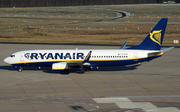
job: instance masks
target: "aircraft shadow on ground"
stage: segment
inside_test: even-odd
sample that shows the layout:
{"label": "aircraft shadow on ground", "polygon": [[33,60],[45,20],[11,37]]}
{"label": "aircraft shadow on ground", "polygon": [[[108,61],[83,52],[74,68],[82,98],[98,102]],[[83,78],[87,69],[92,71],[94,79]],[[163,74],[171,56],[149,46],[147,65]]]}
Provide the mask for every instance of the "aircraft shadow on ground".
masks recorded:
{"label": "aircraft shadow on ground", "polygon": [[93,71],[120,71],[133,70],[137,69],[137,67],[141,65],[138,64],[137,65],[125,66],[117,66],[103,67],[99,67],[99,69],[94,68],[96,69],[93,69]]}
{"label": "aircraft shadow on ground", "polygon": [[[41,67],[41,69],[40,69],[37,67],[23,67],[23,70],[26,71],[26,70],[29,71],[42,71],[46,73],[51,73],[58,74],[56,73],[60,74],[59,73],[63,75],[63,74],[65,75],[66,73],[66,75],[70,73],[80,73],[78,68],[73,69],[73,70],[62,72],[56,71],[58,72],[52,71],[52,68],[50,67]],[[111,67],[113,66],[109,67],[99,67],[99,68],[98,70],[95,66],[91,71],[122,71],[133,70],[137,69],[137,67],[141,65],[138,64],[137,65],[125,66],[117,66]],[[14,71],[18,71],[18,69],[11,66],[0,66],[0,70],[5,70]]]}
{"label": "aircraft shadow on ground", "polygon": [[83,108],[85,107],[80,106],[70,106],[72,109],[78,111],[78,110],[87,111],[87,110]]}
{"label": "aircraft shadow on ground", "polygon": [[[51,70],[51,68],[49,67],[44,67],[40,69],[37,67],[22,67],[24,71],[28,70],[29,71],[38,71],[47,70]],[[13,67],[14,66],[0,66],[0,70],[5,70],[14,71],[18,71],[18,69]]]}

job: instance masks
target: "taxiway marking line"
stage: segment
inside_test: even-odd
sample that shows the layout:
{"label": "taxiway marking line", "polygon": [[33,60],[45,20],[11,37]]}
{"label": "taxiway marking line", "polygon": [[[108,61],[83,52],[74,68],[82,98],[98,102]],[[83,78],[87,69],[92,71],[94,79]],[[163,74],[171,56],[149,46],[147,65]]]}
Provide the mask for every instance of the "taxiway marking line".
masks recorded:
{"label": "taxiway marking line", "polygon": [[[105,91],[119,90],[124,89],[130,89],[145,88],[153,88],[168,87],[173,87],[180,86],[180,85],[163,85],[165,86],[161,85],[163,86],[148,86],[134,87],[124,88],[120,88],[106,89],[96,90],[82,91],[71,92],[65,93],[52,94],[40,96],[36,96],[32,98],[36,98],[50,96],[62,95],[73,94],[81,93],[90,92]],[[20,98],[9,100],[0,101],[1,103],[4,102],[12,101],[21,100],[29,99],[29,97],[23,97],[25,98]]]}

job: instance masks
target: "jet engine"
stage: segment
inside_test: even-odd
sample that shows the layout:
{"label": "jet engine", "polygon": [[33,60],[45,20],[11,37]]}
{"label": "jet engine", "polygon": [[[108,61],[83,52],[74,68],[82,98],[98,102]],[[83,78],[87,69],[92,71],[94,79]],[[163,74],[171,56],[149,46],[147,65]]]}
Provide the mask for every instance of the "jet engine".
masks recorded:
{"label": "jet engine", "polygon": [[68,66],[67,62],[60,62],[58,63],[54,63],[52,66],[52,70],[55,71],[61,71],[68,70]]}

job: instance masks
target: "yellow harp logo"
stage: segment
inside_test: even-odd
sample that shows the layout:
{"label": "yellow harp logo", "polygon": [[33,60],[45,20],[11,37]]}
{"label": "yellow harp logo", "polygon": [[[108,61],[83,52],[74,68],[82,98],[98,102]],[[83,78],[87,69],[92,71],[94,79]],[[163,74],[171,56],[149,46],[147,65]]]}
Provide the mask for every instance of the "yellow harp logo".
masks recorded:
{"label": "yellow harp logo", "polygon": [[160,31],[152,31],[154,32],[150,33],[150,36],[151,40],[157,43],[161,46],[161,31],[163,30],[158,30]]}

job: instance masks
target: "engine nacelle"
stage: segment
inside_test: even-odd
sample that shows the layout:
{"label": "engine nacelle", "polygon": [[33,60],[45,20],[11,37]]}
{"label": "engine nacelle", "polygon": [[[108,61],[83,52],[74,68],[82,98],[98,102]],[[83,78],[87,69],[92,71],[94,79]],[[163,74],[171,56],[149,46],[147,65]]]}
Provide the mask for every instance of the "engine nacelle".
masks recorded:
{"label": "engine nacelle", "polygon": [[61,71],[68,70],[68,66],[67,62],[60,62],[58,63],[54,63],[52,66],[52,70],[55,71]]}

